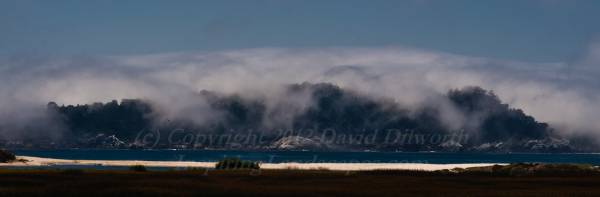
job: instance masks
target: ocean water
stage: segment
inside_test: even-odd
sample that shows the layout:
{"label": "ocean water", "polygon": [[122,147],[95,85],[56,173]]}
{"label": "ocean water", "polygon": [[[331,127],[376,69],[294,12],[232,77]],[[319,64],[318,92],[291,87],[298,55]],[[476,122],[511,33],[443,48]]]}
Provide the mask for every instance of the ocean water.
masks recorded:
{"label": "ocean water", "polygon": [[251,160],[269,163],[295,162],[306,163],[418,163],[443,164],[464,163],[507,163],[528,162],[551,163],[586,163],[596,165],[600,165],[600,154],[548,154],[526,153],[447,153],[425,152],[323,152],[301,151],[235,151],[213,150],[106,150],[84,149],[77,149],[73,150],[13,150],[18,155],[63,159],[86,160],[137,160],[160,161],[217,161],[224,158],[231,157],[237,157],[246,160]]}

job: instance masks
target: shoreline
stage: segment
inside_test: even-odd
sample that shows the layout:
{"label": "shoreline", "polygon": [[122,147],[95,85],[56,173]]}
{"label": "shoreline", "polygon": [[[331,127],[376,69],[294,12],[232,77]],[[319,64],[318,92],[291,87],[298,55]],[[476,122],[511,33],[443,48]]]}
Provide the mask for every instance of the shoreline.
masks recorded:
{"label": "shoreline", "polygon": [[[425,171],[446,170],[450,170],[456,168],[460,168],[479,167],[497,165],[508,165],[504,163],[470,163],[448,164],[407,163],[295,163],[261,163],[261,169],[286,169],[309,170],[333,170],[350,171],[373,170],[421,170]],[[153,161],[131,160],[80,160],[60,159],[36,157],[24,156],[17,156],[17,160],[27,160],[25,161],[16,161],[9,163],[0,163],[0,167],[30,167],[61,166],[59,165],[72,166],[83,165],[100,166],[123,167],[137,165],[143,165],[147,167],[170,167],[177,168],[181,167],[186,168],[213,168],[217,162],[172,161]]]}

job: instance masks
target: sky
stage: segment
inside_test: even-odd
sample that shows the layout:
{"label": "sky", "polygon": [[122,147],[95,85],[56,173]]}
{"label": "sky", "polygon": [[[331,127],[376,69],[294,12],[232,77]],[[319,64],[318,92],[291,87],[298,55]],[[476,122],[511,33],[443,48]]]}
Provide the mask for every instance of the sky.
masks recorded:
{"label": "sky", "polygon": [[[0,126],[10,133],[28,127],[30,122],[53,122],[41,112],[49,101],[69,105],[137,98],[155,101],[166,117],[177,116],[193,117],[199,122],[207,121],[203,106],[195,96],[202,90],[264,98],[273,105],[289,99],[281,93],[281,88],[294,83],[330,83],[374,97],[392,98],[401,104],[417,107],[431,104],[442,105],[449,102],[440,97],[449,90],[472,86],[478,86],[495,92],[504,103],[519,109],[565,134],[590,133],[600,138],[600,103],[600,6],[600,1],[582,0],[438,0],[363,0],[302,0],[222,0],[216,1],[102,0],[0,0]],[[449,122],[462,124],[459,115],[448,113]]]}
{"label": "sky", "polygon": [[80,1],[76,0],[0,0],[0,57],[25,54],[64,56],[77,55],[133,55],[157,53],[191,51],[216,51],[271,47],[296,48],[401,46],[440,51],[470,56],[540,62],[568,62],[581,56],[591,42],[600,36],[600,1],[586,0],[460,0],[450,1],[418,0],[256,0],[203,0],[199,1],[131,0]]}

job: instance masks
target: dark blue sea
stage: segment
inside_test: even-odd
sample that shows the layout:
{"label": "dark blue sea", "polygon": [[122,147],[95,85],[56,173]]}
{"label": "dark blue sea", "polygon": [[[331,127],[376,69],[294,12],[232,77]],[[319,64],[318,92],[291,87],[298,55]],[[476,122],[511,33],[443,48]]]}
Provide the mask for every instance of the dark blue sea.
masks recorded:
{"label": "dark blue sea", "polygon": [[30,156],[63,159],[86,160],[137,160],[160,161],[217,161],[224,158],[231,157],[237,157],[246,160],[251,160],[272,163],[291,162],[312,163],[316,162],[339,163],[419,163],[442,164],[465,163],[507,163],[528,162],[551,163],[586,163],[596,165],[600,165],[600,154],[549,154],[527,153],[446,153],[424,152],[322,152],[300,151],[235,151],[213,150],[100,150],[76,149],[74,150],[14,150],[16,154],[22,156]]}

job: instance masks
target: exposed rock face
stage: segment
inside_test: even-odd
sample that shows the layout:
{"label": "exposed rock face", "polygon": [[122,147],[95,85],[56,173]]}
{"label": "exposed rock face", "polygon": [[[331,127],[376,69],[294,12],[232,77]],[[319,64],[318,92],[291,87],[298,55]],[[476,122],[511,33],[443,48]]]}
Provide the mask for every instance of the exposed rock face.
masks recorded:
{"label": "exposed rock face", "polygon": [[289,137],[284,137],[274,142],[271,146],[271,148],[275,149],[288,150],[319,150],[328,149],[328,148],[327,144],[321,142],[321,140],[317,139],[312,139],[299,136],[287,136]]}
{"label": "exposed rock face", "polygon": [[523,147],[530,150],[535,151],[545,152],[558,151],[567,151],[571,149],[570,143],[569,141],[565,139],[561,139],[549,138],[550,139],[540,140],[530,140],[523,144]]}
{"label": "exposed rock face", "polygon": [[85,147],[106,148],[126,148],[126,143],[121,140],[114,135],[107,135],[103,133],[101,133],[93,137],[83,140],[83,144]]}
{"label": "exposed rock face", "polygon": [[5,150],[1,150],[0,148],[0,163],[6,163],[11,161],[16,160],[16,158],[14,154]]}
{"label": "exposed rock face", "polygon": [[451,140],[440,144],[440,148],[447,151],[457,151],[464,147],[463,146],[462,144],[456,141],[452,140]]}
{"label": "exposed rock face", "polygon": [[475,146],[472,148],[474,151],[485,152],[501,152],[506,151],[506,145],[502,142],[490,142],[488,143],[484,143],[477,146]]}
{"label": "exposed rock face", "polygon": [[544,139],[526,140],[521,141],[503,142],[494,142],[484,143],[473,147],[467,150],[473,151],[480,152],[573,152],[575,149],[571,145],[569,141],[565,139],[553,138],[548,138]]}

